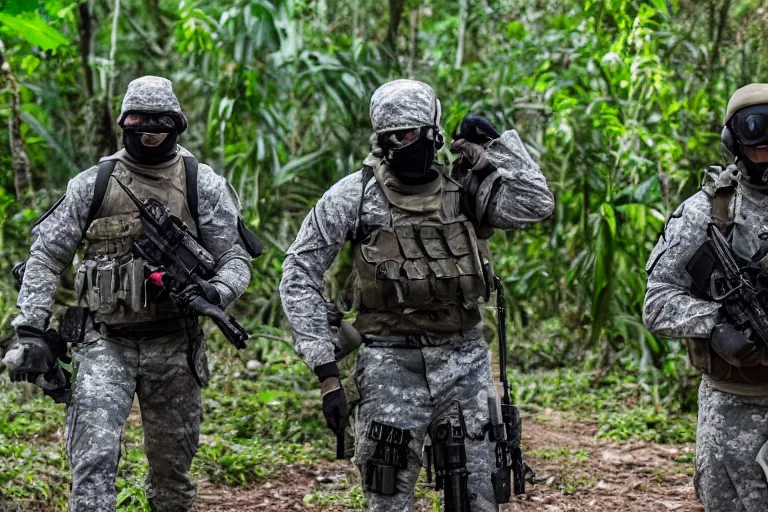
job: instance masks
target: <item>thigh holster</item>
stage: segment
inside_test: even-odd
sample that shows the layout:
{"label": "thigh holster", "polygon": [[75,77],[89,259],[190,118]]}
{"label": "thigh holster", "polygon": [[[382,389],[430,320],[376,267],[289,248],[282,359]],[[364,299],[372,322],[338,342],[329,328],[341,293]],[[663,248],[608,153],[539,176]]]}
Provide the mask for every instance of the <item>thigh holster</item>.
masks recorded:
{"label": "thigh holster", "polygon": [[365,462],[365,487],[367,491],[377,494],[388,495],[393,495],[397,492],[396,481],[397,472],[406,468],[408,461],[408,445],[412,438],[410,431],[386,425],[373,421],[369,427],[368,438],[375,442],[375,448],[372,457]]}
{"label": "thigh holster", "polygon": [[463,424],[455,426],[448,420],[434,427],[431,437],[433,444],[436,481],[436,489],[444,491],[444,502],[445,512],[470,512],[470,498],[468,490],[468,475],[465,442],[466,433]]}

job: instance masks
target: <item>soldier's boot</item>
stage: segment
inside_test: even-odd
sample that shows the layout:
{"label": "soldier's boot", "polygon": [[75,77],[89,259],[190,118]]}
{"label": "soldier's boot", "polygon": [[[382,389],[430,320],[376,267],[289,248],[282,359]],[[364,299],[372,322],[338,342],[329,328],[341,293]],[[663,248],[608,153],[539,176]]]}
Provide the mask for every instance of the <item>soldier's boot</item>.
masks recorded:
{"label": "soldier's boot", "polygon": [[139,384],[137,390],[141,407],[144,433],[144,447],[150,469],[145,482],[145,492],[152,511],[159,512],[184,512],[191,508],[196,498],[196,488],[188,473],[198,446],[201,415],[201,392],[189,366],[186,349],[188,342],[185,334],[181,334],[175,339],[142,346]]}
{"label": "soldier's boot", "polygon": [[74,394],[67,411],[66,448],[72,472],[72,486],[70,498],[70,512],[114,512],[116,499],[115,482],[120,453],[120,442],[124,423],[130,412],[135,389],[137,350],[116,344],[96,334],[86,343],[78,346],[72,351],[77,365],[77,377]]}

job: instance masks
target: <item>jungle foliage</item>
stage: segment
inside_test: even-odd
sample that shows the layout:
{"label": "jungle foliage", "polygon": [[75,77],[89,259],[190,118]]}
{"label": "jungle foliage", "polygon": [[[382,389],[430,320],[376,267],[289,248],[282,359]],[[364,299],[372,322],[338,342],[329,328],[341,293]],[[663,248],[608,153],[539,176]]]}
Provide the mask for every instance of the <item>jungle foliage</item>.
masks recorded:
{"label": "jungle foliage", "polygon": [[[679,342],[656,338],[644,329],[640,316],[647,256],[671,210],[697,188],[703,167],[721,161],[718,133],[728,95],[740,85],[764,79],[766,10],[759,1],[609,0],[584,2],[497,0],[474,2],[392,0],[388,3],[326,0],[236,0],[224,3],[207,0],[6,0],[0,3],[3,102],[0,156],[0,269],[4,272],[26,253],[30,223],[64,191],[67,180],[119,146],[114,120],[127,82],[145,73],[171,77],[191,124],[181,142],[228,177],[239,192],[249,224],[267,242],[268,252],[254,264],[256,279],[238,307],[252,329],[269,331],[283,326],[277,290],[281,260],[308,209],[331,183],[358,169],[368,149],[367,103],[372,91],[386,79],[407,76],[433,83],[444,105],[443,123],[449,136],[467,112],[482,114],[500,128],[516,128],[539,161],[557,198],[554,218],[525,232],[498,233],[493,239],[497,266],[511,295],[513,356],[521,369],[578,365],[603,371],[618,364],[684,381],[685,366]],[[15,294],[5,280],[0,304],[6,332]],[[344,273],[344,259],[328,290],[338,292]]]}
{"label": "jungle foliage", "polygon": [[[670,212],[697,188],[704,166],[723,162],[718,138],[727,97],[740,85],[766,80],[768,11],[760,0],[480,0],[475,2],[438,0],[231,0],[0,0],[0,275],[0,320],[7,335],[15,297],[9,267],[27,255],[30,225],[64,192],[68,179],[119,147],[119,132],[114,122],[125,86],[136,76],[153,73],[171,78],[191,125],[181,142],[229,179],[240,195],[248,223],[266,243],[267,253],[254,263],[254,282],[235,312],[258,336],[247,357],[263,363],[285,362],[257,386],[244,379],[218,382],[207,395],[213,429],[227,425],[230,440],[211,444],[199,458],[197,470],[229,483],[250,479],[260,452],[243,441],[259,438],[277,442],[279,460],[287,460],[318,431],[317,416],[299,418],[311,378],[288,350],[277,290],[282,259],[306,212],[332,183],[358,169],[369,148],[368,100],[375,87],[390,78],[413,77],[433,84],[442,101],[446,134],[450,135],[467,112],[480,113],[500,129],[516,128],[540,164],[557,199],[553,219],[524,232],[497,233],[493,239],[496,269],[507,284],[512,361],[519,370],[556,369],[554,381],[532,376],[519,381],[519,400],[602,415],[601,432],[609,437],[675,441],[691,439],[690,420],[662,435],[654,426],[670,421],[675,409],[691,409],[693,381],[678,342],[654,337],[643,328],[640,312],[645,286],[645,262]],[[20,440],[0,448],[2,463],[32,454],[53,474],[65,467],[60,449],[41,452],[23,440],[54,435],[61,418],[53,415],[42,424],[26,424],[21,409],[44,410],[39,399],[28,403],[15,391],[3,396],[4,438]],[[614,385],[616,368],[633,375],[618,387],[632,390],[629,402],[643,405],[632,412],[612,410],[614,394],[593,393],[590,401],[556,391],[563,386],[585,394]],[[54,477],[34,483],[30,467],[3,468],[4,479],[30,483],[13,489],[39,496],[54,492],[63,484]],[[302,433],[289,421],[273,433],[258,431],[263,404],[284,403],[291,419],[310,428]],[[228,386],[245,386],[252,396],[239,404],[229,404]],[[253,412],[248,421],[215,413],[237,405]],[[344,257],[329,284],[330,293],[341,289],[346,263]],[[285,397],[270,378],[295,384]],[[120,483],[126,503],[144,498],[126,496],[134,486]],[[123,464],[143,464],[129,452]],[[232,356],[227,346],[219,345],[222,355]]]}

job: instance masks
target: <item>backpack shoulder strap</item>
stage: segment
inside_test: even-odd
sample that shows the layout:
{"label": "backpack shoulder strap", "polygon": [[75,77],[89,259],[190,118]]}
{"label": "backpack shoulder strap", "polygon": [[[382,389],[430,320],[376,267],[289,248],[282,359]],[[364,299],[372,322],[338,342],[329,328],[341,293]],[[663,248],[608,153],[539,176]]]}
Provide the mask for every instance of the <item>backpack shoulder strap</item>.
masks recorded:
{"label": "backpack shoulder strap", "polygon": [[116,160],[107,160],[100,163],[99,162],[96,180],[94,186],[94,193],[89,210],[85,229],[87,230],[93,221],[104,200],[108,186],[110,178],[116,166]]}
{"label": "backpack shoulder strap", "polygon": [[729,214],[729,209],[730,203],[735,191],[735,187],[731,186],[717,188],[712,198],[712,216],[713,222],[721,233],[727,236],[727,232],[730,223]]}
{"label": "backpack shoulder strap", "polygon": [[200,236],[199,219],[199,205],[198,182],[198,161],[192,156],[185,156],[183,157],[186,179],[186,197],[188,206],[193,219],[198,236]]}
{"label": "backpack shoulder strap", "polygon": [[353,239],[355,241],[362,240],[367,234],[362,224],[362,217],[366,186],[374,176],[374,171],[372,167],[365,164],[362,169],[362,181],[360,201],[358,205],[357,226]]}

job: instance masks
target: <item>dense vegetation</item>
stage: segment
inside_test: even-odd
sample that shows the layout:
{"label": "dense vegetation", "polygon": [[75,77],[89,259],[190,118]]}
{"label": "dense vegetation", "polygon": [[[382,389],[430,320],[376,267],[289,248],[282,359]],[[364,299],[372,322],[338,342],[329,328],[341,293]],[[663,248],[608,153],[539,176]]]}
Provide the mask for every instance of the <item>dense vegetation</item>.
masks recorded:
{"label": "dense vegetation", "polygon": [[[311,394],[312,381],[287,349],[277,289],[282,258],[305,213],[331,183],[358,169],[369,147],[368,98],[384,80],[407,76],[432,83],[443,102],[445,132],[450,135],[467,112],[482,114],[500,129],[516,128],[540,163],[557,198],[553,219],[525,232],[495,234],[496,268],[507,284],[512,319],[509,335],[516,370],[556,369],[586,391],[589,386],[641,390],[626,403],[641,406],[637,415],[606,416],[606,434],[658,438],[655,425],[694,405],[695,383],[678,342],[654,337],[643,328],[640,313],[645,283],[644,263],[671,209],[696,189],[704,166],[721,162],[719,130],[727,98],[739,85],[766,79],[764,37],[768,14],[758,0],[557,0],[551,1],[343,0],[183,0],[0,0],[0,119],[0,274],[0,315],[5,335],[15,299],[9,267],[26,255],[30,224],[62,193],[69,178],[119,147],[119,132],[114,122],[127,82],[145,73],[170,77],[191,124],[181,143],[228,177],[239,192],[249,224],[267,244],[267,253],[254,263],[255,279],[236,311],[258,337],[247,355],[260,363],[282,361],[280,381],[295,382],[291,392],[261,382],[255,403],[289,402]],[[616,395],[591,394],[589,403],[558,397],[534,376],[517,392],[522,401],[546,400],[546,404],[601,415],[601,400],[614,400]],[[269,434],[256,424],[231,425],[242,439],[304,443],[318,427],[316,414]],[[42,434],[22,417],[6,418],[0,437],[19,440],[48,435],[61,425],[60,413],[46,419]],[[222,453],[201,455],[197,470],[245,481],[256,474],[234,475],[212,461]],[[2,403],[40,412],[47,406],[9,390]],[[256,386],[243,378],[213,386],[208,401],[230,400],[227,386]],[[21,441],[0,446],[2,465],[32,449]],[[340,291],[347,261],[343,257],[328,285],[329,296]],[[665,440],[691,439],[687,422],[678,430],[664,430]],[[60,451],[40,454],[57,470],[66,468]],[[17,474],[2,466],[0,483],[19,480]],[[246,423],[257,423],[262,412],[256,406]],[[589,371],[587,383],[569,367]],[[207,450],[229,450],[223,443]]]}

